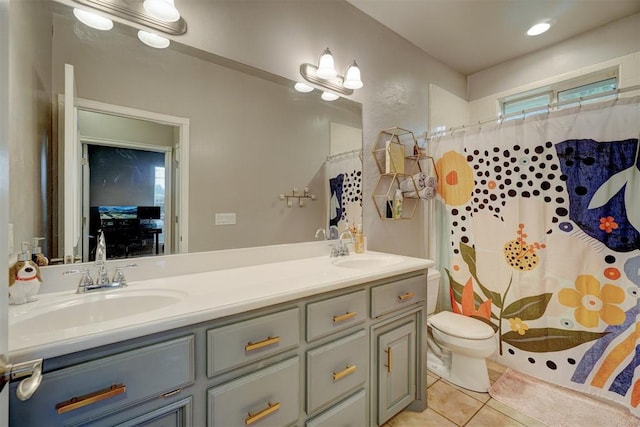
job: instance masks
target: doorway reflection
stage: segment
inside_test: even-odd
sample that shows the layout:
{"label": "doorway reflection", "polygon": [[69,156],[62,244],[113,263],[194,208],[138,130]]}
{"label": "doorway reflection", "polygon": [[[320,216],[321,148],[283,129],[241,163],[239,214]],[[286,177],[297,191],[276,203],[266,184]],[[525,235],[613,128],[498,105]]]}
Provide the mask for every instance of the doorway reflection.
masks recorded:
{"label": "doorway reflection", "polygon": [[136,149],[100,145],[86,144],[86,150],[88,170],[88,191],[85,191],[85,206],[89,207],[88,223],[89,234],[89,260],[94,261],[97,237],[101,229],[104,233],[107,249],[107,259],[115,259],[164,254],[165,184],[166,180],[165,175],[166,153]]}

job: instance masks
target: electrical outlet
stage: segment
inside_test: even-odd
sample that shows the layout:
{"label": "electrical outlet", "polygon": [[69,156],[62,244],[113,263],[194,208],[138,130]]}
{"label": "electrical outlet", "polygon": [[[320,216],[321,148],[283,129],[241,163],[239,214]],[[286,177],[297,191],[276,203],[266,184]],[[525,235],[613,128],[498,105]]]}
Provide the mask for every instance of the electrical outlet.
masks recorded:
{"label": "electrical outlet", "polygon": [[236,213],[216,213],[215,216],[215,225],[235,225],[236,223]]}

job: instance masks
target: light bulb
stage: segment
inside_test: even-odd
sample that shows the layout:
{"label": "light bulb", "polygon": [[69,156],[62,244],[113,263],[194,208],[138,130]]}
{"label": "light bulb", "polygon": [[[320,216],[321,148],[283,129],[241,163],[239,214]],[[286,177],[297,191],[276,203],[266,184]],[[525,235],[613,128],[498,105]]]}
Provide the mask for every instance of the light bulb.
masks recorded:
{"label": "light bulb", "polygon": [[316,71],[316,76],[323,79],[332,79],[336,77],[337,73],[334,63],[334,59],[328,47],[323,52],[320,58],[317,70]]}
{"label": "light bulb", "polygon": [[326,101],[333,101],[338,99],[339,97],[339,96],[335,94],[330,92],[324,91],[321,96],[322,99]]}
{"label": "light bulb", "polygon": [[301,82],[297,82],[294,86],[294,89],[299,92],[305,93],[313,91],[314,88],[306,84]]}
{"label": "light bulb", "polygon": [[549,29],[551,25],[550,24],[546,22],[542,22],[534,25],[527,31],[527,35],[532,36],[540,35],[541,34],[545,32]]}
{"label": "light bulb", "polygon": [[170,44],[170,40],[153,33],[141,30],[138,30],[138,38],[145,44],[151,47],[156,48],[167,48]]}
{"label": "light bulb", "polygon": [[73,13],[76,18],[83,23],[88,26],[95,29],[105,31],[109,30],[113,28],[113,23],[110,19],[100,16],[96,14],[82,9],[74,8]]}
{"label": "light bulb", "polygon": [[174,0],[145,0],[143,4],[143,8],[148,14],[157,19],[164,22],[174,22],[179,20],[180,16],[179,11],[175,8],[174,4]]}
{"label": "light bulb", "polygon": [[361,82],[361,77],[360,70],[355,60],[354,60],[353,64],[349,66],[345,74],[345,79],[343,83],[343,87],[350,89],[358,89],[364,86],[362,80]]}

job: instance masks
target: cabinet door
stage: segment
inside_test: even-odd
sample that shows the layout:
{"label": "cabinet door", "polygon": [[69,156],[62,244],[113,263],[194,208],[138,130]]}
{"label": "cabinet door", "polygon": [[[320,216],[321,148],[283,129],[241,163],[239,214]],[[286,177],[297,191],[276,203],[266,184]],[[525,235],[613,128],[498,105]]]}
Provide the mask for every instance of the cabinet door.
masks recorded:
{"label": "cabinet door", "polygon": [[378,336],[377,358],[378,362],[378,425],[382,424],[412,402],[415,398],[415,382],[416,322],[414,316],[408,322]]}

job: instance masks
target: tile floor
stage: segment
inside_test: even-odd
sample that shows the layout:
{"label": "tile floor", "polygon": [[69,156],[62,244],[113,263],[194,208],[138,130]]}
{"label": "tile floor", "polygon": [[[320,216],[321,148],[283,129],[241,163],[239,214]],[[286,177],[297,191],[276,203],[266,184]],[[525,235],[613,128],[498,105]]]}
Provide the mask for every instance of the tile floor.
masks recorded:
{"label": "tile floor", "polygon": [[[471,427],[515,427],[519,426],[536,427],[544,427],[545,425],[491,398],[488,393],[480,393],[467,390],[451,384],[432,373],[427,371],[427,387],[428,409],[421,413],[404,411],[388,421],[383,427],[454,427],[458,426]],[[489,373],[491,384],[500,377],[506,368],[494,362],[488,360]]]}

